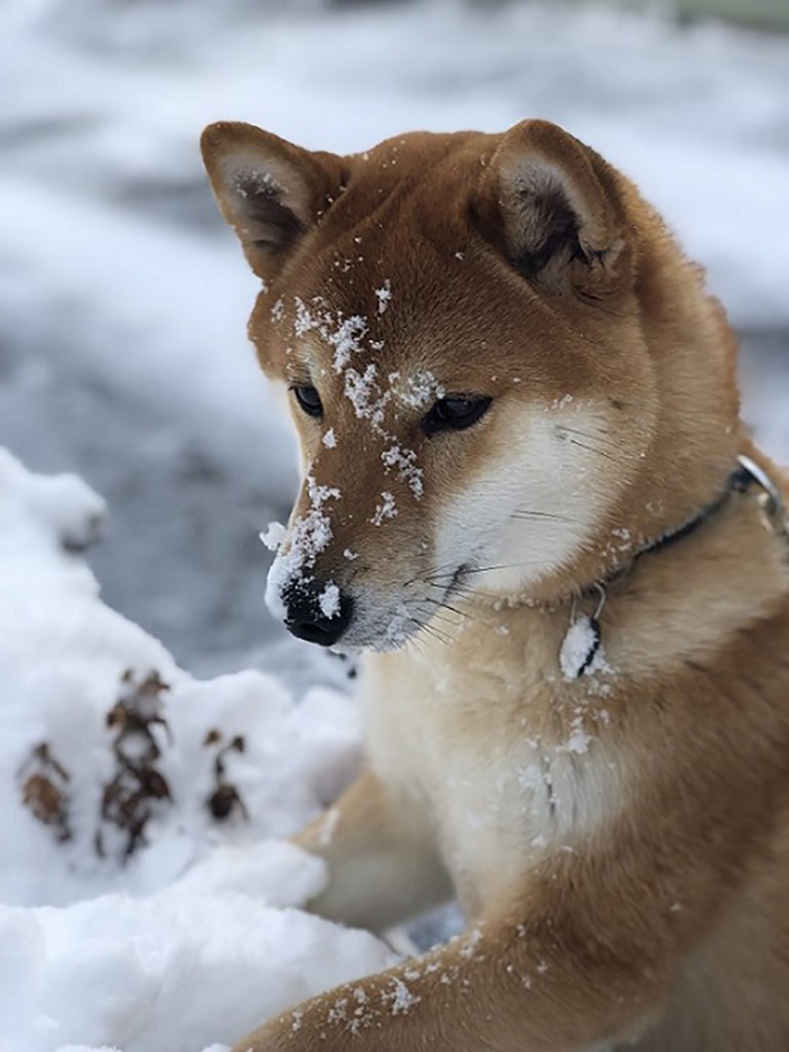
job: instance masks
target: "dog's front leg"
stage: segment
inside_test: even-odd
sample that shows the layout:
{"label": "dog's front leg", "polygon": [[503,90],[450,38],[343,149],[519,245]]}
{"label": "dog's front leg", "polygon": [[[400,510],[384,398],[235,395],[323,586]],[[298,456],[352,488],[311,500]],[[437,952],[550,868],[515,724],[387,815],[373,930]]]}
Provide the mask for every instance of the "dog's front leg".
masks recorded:
{"label": "dog's front leg", "polygon": [[350,786],[333,807],[313,821],[294,841],[307,850],[325,859],[328,864],[328,887],[308,905],[310,910],[329,919],[379,932],[451,897],[452,891],[450,880],[436,852],[423,807],[398,798],[371,773],[366,773]]}
{"label": "dog's front leg", "polygon": [[592,1052],[637,1036],[657,1014],[667,985],[653,965],[570,930],[557,920],[531,924],[484,921],[445,946],[385,972],[344,985],[293,1008],[236,1045],[234,1052]]}

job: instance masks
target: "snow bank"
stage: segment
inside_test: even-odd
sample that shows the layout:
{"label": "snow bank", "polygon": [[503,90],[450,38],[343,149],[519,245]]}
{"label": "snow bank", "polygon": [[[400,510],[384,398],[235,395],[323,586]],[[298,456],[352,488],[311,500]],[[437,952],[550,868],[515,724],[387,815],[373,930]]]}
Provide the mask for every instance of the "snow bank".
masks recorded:
{"label": "snow bank", "polygon": [[327,690],[313,690],[297,707],[275,679],[253,671],[199,683],[177,668],[163,646],[100,602],[97,583],[79,554],[101,531],[103,501],[74,476],[36,477],[0,449],[0,811],[0,1046],[6,1052],[52,1052],[70,1045],[140,1052],[192,1052],[213,1042],[232,1042],[280,1008],[351,977],[384,967],[392,956],[373,936],[340,928],[296,910],[324,886],[323,864],[290,845],[265,838],[285,836],[335,796],[356,771],[358,731],[353,701]]}
{"label": "snow bank", "polygon": [[[237,1040],[276,1012],[328,987],[393,963],[393,956],[368,933],[346,930],[296,910],[269,907],[261,893],[265,880],[241,893],[228,889],[224,881],[201,883],[195,870],[188,890],[178,884],[142,900],[116,894],[58,909],[0,907],[0,1013],[3,1039],[20,1052],[51,1052],[71,1043],[122,1048],[128,1052],[195,1052],[211,1042]],[[321,885],[320,863],[289,847],[297,858],[283,859],[263,846],[232,858],[232,874],[260,862],[260,874],[276,872],[278,887],[291,885],[291,898],[298,904]],[[289,845],[270,844],[281,851]],[[317,864],[317,873],[307,863]]]}

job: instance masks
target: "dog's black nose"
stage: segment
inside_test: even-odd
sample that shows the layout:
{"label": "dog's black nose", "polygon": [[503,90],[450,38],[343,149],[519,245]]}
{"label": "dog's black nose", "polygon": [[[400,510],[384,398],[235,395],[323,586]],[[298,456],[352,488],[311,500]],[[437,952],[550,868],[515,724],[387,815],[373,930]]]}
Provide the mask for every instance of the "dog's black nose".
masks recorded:
{"label": "dog's black nose", "polygon": [[289,631],[298,638],[324,646],[331,646],[341,638],[350,623],[353,611],[353,599],[332,583],[326,584],[314,581],[309,582],[299,581],[286,589],[283,595],[286,612],[285,624]]}

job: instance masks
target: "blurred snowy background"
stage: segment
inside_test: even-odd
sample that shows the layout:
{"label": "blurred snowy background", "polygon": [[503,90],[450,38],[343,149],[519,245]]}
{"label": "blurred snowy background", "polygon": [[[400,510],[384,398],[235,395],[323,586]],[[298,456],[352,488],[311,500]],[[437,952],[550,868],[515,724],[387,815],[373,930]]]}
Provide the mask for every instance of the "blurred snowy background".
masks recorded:
{"label": "blurred snowy background", "polygon": [[[223,0],[4,0],[0,15],[0,443],[36,473],[76,472],[107,499],[111,513],[104,543],[87,553],[108,603],[74,549],[94,533],[102,502],[78,481],[35,477],[0,451],[0,741],[0,1051],[51,1052],[77,1042],[138,1052],[192,1052],[211,1041],[228,1041],[284,1005],[391,958],[382,944],[291,911],[321,886],[322,867],[263,837],[281,837],[334,797],[359,762],[354,704],[324,685],[295,707],[290,698],[317,684],[347,685],[347,670],[338,660],[287,637],[265,611],[263,596],[268,557],[256,533],[287,513],[295,482],[293,448],[244,337],[256,285],[210,197],[196,148],[202,125],[217,119],[247,119],[311,148],[354,151],[407,128],[500,130],[529,115],[557,120],[628,172],[663,211],[730,311],[744,346],[741,368],[747,418],[771,454],[789,462],[789,36],[765,28],[789,23],[788,0],[677,0],[685,16],[713,9],[747,15],[760,29],[675,16],[671,3],[607,5],[549,2],[300,3]],[[132,705],[157,706],[157,692],[139,701],[152,668],[173,688],[162,692],[172,743],[159,722],[137,735],[150,751],[148,846],[121,866],[126,827],[100,860],[93,840],[104,792],[124,774],[122,724]],[[242,798],[220,821],[211,803],[222,780]],[[201,676],[261,668],[199,684],[177,666]]]}
{"label": "blurred snowy background", "polygon": [[[287,509],[294,479],[290,441],[259,377],[244,332],[256,286],[210,197],[195,145],[203,124],[219,118],[247,119],[312,148],[353,151],[407,128],[500,130],[528,115],[560,121],[627,171],[665,212],[692,255],[706,265],[743,338],[748,417],[771,450],[789,460],[789,37],[707,23],[677,23],[664,3],[650,13],[556,2],[466,6],[447,1],[336,6],[212,0],[6,0],[0,13],[0,441],[36,471],[75,470],[108,499],[111,515],[106,541],[92,557],[107,600],[165,642],[182,664],[202,673],[251,665],[292,669],[294,650],[267,613],[262,600],[267,557],[256,532]],[[253,653],[274,642],[276,653]]]}

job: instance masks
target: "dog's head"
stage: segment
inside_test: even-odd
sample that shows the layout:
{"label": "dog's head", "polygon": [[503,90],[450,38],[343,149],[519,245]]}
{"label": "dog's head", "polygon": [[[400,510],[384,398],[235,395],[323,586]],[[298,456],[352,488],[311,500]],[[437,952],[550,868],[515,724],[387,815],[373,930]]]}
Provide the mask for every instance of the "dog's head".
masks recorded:
{"label": "dog's head", "polygon": [[295,634],[322,644],[395,648],[463,594],[546,596],[591,553],[601,554],[600,533],[605,526],[612,555],[628,544],[620,500],[640,471],[655,434],[659,399],[656,371],[642,334],[632,187],[591,150],[552,124],[528,120],[501,136],[412,134],[386,141],[367,153],[345,157],[309,152],[247,124],[212,124],[203,135],[204,159],[222,212],[238,235],[249,263],[263,282],[248,330],[266,374],[285,388],[301,445],[304,483],[269,579],[269,601]]}

